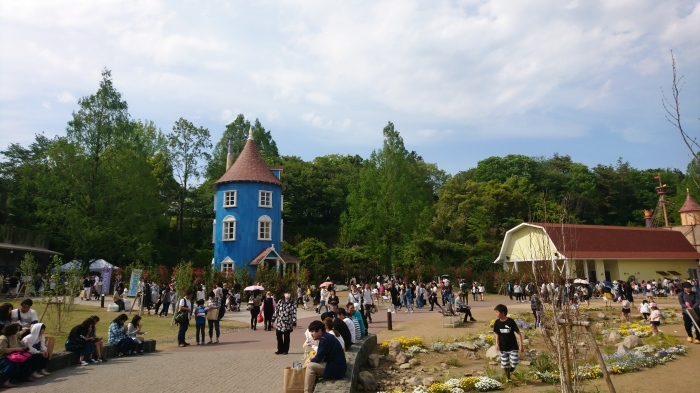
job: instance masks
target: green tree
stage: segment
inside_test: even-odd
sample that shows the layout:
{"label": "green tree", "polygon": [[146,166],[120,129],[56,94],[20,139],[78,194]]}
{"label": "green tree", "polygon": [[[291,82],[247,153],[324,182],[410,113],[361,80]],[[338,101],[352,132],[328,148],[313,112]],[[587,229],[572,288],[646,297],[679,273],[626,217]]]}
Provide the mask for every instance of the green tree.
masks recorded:
{"label": "green tree", "polygon": [[342,218],[341,242],[343,246],[354,244],[366,245],[370,254],[375,256],[385,272],[389,272],[400,257],[402,248],[407,241],[421,232],[425,227],[424,223],[429,219],[429,210],[433,193],[426,191],[431,187],[426,187],[427,179],[418,175],[422,172],[417,169],[418,161],[417,157],[406,150],[401,136],[391,122],[383,130],[384,138],[383,149],[373,152],[360,171],[358,181],[351,189],[348,199],[348,209]]}
{"label": "green tree", "polygon": [[183,242],[184,224],[186,205],[191,189],[192,183],[200,178],[200,172],[201,160],[209,160],[210,156],[207,150],[211,148],[210,135],[208,130],[202,127],[197,127],[186,119],[180,118],[173,127],[173,131],[167,136],[169,149],[170,149],[171,161],[175,176],[179,184],[179,191],[177,201],[177,219],[178,241],[178,249],[181,255],[184,246]]}

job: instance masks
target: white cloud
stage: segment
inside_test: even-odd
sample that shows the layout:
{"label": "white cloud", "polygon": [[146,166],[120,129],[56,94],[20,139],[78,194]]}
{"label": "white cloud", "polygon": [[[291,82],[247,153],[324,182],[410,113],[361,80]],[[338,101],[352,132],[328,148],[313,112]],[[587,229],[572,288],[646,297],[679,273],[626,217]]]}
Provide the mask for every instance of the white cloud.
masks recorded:
{"label": "white cloud", "polygon": [[76,103],[77,101],[75,97],[71,94],[68,92],[62,92],[57,95],[57,98],[59,102],[65,104],[72,103]]}

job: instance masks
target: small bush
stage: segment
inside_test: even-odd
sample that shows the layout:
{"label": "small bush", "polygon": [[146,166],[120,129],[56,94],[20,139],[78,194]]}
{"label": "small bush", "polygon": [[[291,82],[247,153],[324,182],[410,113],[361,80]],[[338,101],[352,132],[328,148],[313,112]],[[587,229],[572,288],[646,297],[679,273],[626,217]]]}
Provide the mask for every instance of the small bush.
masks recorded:
{"label": "small bush", "polygon": [[452,358],[448,360],[447,359],[446,363],[448,366],[457,367],[461,367],[462,365],[462,364],[459,360],[455,358]]}
{"label": "small bush", "polygon": [[557,368],[550,355],[545,353],[541,353],[530,362],[530,367],[533,372],[538,372],[542,373],[549,372],[556,370]]}

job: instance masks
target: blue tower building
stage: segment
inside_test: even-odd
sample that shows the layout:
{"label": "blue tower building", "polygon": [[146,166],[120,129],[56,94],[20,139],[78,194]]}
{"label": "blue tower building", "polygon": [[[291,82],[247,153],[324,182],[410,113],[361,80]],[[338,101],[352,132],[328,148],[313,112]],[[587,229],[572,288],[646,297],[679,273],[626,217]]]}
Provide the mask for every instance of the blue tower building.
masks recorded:
{"label": "blue tower building", "polygon": [[249,274],[254,277],[260,266],[267,268],[275,268],[278,273],[283,273],[287,264],[292,263],[298,269],[299,260],[293,257],[281,254],[281,244],[283,240],[283,222],[282,218],[283,202],[282,184],[280,180],[282,167],[267,167],[253,140],[251,129],[246,144],[238,157],[233,163],[232,148],[230,143],[227,161],[227,172],[213,185],[216,190],[214,204],[215,216],[213,234],[214,254],[213,265],[218,271],[233,272],[244,268],[248,269]]}

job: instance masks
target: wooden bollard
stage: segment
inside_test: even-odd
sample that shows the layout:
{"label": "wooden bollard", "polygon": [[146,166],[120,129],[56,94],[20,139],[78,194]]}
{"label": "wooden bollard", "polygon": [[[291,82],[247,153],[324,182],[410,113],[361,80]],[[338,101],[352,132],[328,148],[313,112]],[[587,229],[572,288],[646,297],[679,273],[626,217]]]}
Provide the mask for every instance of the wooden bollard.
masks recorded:
{"label": "wooden bollard", "polygon": [[387,312],[387,318],[388,330],[392,330],[392,313],[389,309]]}

